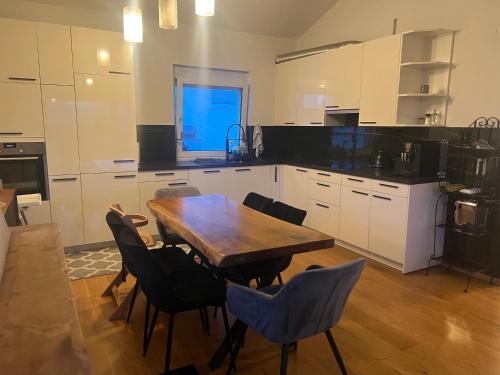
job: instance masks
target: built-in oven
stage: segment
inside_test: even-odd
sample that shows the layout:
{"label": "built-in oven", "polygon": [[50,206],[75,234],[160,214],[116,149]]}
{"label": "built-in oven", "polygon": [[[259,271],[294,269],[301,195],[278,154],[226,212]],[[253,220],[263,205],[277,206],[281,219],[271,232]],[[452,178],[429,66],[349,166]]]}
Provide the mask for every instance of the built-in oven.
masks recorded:
{"label": "built-in oven", "polygon": [[0,177],[4,188],[16,188],[18,195],[40,193],[43,201],[49,200],[48,187],[47,165],[45,143],[41,142],[9,142],[7,143],[0,143]]}

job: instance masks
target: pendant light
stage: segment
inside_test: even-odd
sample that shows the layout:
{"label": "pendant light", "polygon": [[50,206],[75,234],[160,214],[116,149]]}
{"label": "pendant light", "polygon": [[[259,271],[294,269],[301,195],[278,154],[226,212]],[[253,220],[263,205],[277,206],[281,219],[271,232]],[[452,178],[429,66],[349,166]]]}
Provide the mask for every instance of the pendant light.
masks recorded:
{"label": "pendant light", "polygon": [[137,7],[123,7],[123,15],[124,37],[125,41],[135,43],[139,43],[143,42],[143,33],[142,14],[142,10]]}
{"label": "pendant light", "polygon": [[178,0],[159,0],[159,27],[165,29],[177,29],[178,27],[177,1]]}
{"label": "pendant light", "polygon": [[195,7],[195,11],[196,15],[205,17],[214,16],[214,0],[196,0]]}

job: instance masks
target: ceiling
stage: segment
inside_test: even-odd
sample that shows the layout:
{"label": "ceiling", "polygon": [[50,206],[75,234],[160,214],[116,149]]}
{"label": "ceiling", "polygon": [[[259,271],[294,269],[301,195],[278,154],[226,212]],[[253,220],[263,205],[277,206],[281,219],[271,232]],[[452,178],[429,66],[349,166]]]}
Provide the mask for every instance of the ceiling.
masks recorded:
{"label": "ceiling", "polygon": [[[339,0],[315,0],[311,1],[303,0],[215,0],[215,16],[206,21],[215,27],[250,33],[290,38],[297,38],[301,35],[311,26],[329,9]],[[143,10],[143,16],[147,18],[158,18],[157,0],[28,0],[34,2],[62,6],[95,10],[120,14],[123,6],[138,4]],[[198,18],[194,13],[194,0],[178,0],[179,22],[183,24],[194,24]]]}

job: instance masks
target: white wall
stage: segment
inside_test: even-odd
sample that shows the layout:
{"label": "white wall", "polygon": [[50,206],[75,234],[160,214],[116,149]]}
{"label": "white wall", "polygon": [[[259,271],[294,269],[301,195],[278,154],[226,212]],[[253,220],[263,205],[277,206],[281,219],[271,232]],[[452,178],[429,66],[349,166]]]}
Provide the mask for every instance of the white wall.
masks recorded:
{"label": "white wall", "polygon": [[455,69],[453,71],[451,81],[451,93],[452,99],[448,115],[448,125],[453,126],[467,126],[479,115],[494,115],[500,118],[500,95],[498,91],[500,84],[500,0],[494,0],[375,0],[339,0],[321,19],[299,38],[297,48],[302,49],[345,40],[369,40],[392,34],[393,18],[398,18],[398,32],[417,29],[444,28],[460,30],[456,37],[454,56]]}
{"label": "white wall", "polygon": [[[172,124],[172,108],[173,84],[172,80],[173,64],[178,64],[238,70],[251,72],[252,95],[250,124],[268,123],[274,119],[274,57],[278,54],[293,51],[297,41],[290,39],[264,36],[204,27],[202,24],[190,26],[180,25],[180,29],[173,31],[163,30],[158,27],[157,20],[144,19],[144,43],[135,46],[135,70],[137,117],[137,124]],[[19,0],[0,0],[0,17],[3,17],[81,26],[122,32],[122,19],[120,15],[75,8],[48,5]]]}

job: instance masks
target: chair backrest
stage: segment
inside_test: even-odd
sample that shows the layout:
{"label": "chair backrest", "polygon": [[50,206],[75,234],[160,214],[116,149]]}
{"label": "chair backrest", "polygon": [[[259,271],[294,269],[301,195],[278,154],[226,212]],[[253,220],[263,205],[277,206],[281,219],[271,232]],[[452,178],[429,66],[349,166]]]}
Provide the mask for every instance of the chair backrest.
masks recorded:
{"label": "chair backrest", "polygon": [[160,199],[177,198],[195,196],[200,196],[201,194],[197,188],[190,186],[184,186],[180,187],[173,187],[158,189],[155,193],[155,199]]}
{"label": "chair backrest", "polygon": [[306,211],[299,209],[278,201],[275,201],[271,206],[267,212],[269,215],[292,224],[298,225],[302,225],[307,213]]}
{"label": "chair backrest", "polygon": [[273,199],[264,196],[254,192],[249,192],[251,193],[248,193],[243,202],[243,206],[244,205],[258,211],[263,212],[267,212],[271,206],[273,201]]}
{"label": "chair backrest", "polygon": [[123,259],[128,269],[137,279],[142,290],[148,299],[149,302],[165,311],[170,311],[174,312],[178,310],[181,303],[174,294],[171,282],[163,272],[160,266],[154,259],[140,237],[132,221],[126,216],[122,217],[116,211],[110,211],[106,216],[106,220],[112,231]]}
{"label": "chair backrest", "polygon": [[331,268],[322,268],[303,272],[296,275],[292,278],[273,296],[267,312],[271,321],[267,324],[269,332],[263,334],[269,339],[275,342],[289,343],[324,332],[337,324],[340,319],[348,298],[353,288],[359,279],[366,263],[365,259],[359,259],[352,262]]}

